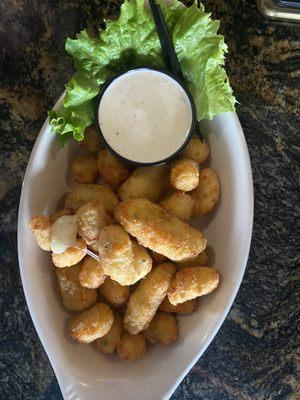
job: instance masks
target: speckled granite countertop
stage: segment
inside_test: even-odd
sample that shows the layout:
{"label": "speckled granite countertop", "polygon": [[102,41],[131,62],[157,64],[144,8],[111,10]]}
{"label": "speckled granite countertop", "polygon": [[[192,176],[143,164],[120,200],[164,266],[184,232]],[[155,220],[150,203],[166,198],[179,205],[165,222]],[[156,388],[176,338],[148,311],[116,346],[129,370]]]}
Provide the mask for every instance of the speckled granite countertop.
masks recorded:
{"label": "speckled granite countertop", "polygon": [[[299,207],[297,180],[299,176],[299,162],[300,104],[300,26],[265,22],[257,11],[255,0],[208,0],[205,7],[222,21],[222,31],[225,35],[230,51],[227,60],[227,70],[236,95],[240,103],[237,111],[243,126],[251,157],[255,189],[255,215],[252,245],[247,271],[235,302],[222,327],[207,351],[174,393],[172,400],[210,399],[215,400],[279,400],[300,398],[299,373],[299,310],[300,306],[299,235],[296,224]],[[55,102],[72,70],[71,61],[63,49],[65,39],[87,25],[92,32],[101,17],[118,13],[118,1],[32,0],[1,0],[0,5],[0,263],[0,399],[61,399],[59,388],[52,370],[32,324],[23,294],[18,265],[16,244],[17,212],[22,179],[31,149],[48,110]]]}

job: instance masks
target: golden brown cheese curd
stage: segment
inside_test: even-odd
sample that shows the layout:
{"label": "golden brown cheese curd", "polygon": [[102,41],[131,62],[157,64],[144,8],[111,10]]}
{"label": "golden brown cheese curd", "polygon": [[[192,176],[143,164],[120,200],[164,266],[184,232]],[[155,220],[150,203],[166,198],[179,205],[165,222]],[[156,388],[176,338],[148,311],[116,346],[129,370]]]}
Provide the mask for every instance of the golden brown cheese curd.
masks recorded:
{"label": "golden brown cheese curd", "polygon": [[123,263],[111,263],[105,264],[105,273],[120,284],[124,286],[134,284],[147,275],[150,271],[152,267],[152,260],[151,258],[143,246],[140,245],[135,242],[132,242],[133,258],[131,262],[127,264]]}
{"label": "golden brown cheese curd", "polygon": [[51,250],[50,245],[50,239],[51,223],[48,217],[44,216],[35,216],[30,220],[29,225],[35,237],[36,242],[40,248],[41,247],[44,250],[49,251]]}
{"label": "golden brown cheese curd", "polygon": [[152,259],[145,248],[133,240],[132,242],[133,250],[133,259],[131,263],[128,267],[128,280],[129,284],[134,284],[139,280],[143,278],[149,273],[152,268],[153,263]]}
{"label": "golden brown cheese curd", "polygon": [[142,331],[147,328],[165,296],[169,287],[172,276],[175,274],[176,268],[174,264],[170,263],[165,263],[154,268],[141,282],[131,295],[127,304],[124,320],[124,325],[127,331],[133,335]]}
{"label": "golden brown cheese curd", "polygon": [[87,244],[91,244],[93,242],[98,239],[101,230],[106,226],[110,225],[112,221],[111,217],[107,214],[103,205],[99,200],[94,200],[80,207],[76,213],[77,219],[78,234]]}
{"label": "golden brown cheese curd", "polygon": [[72,174],[75,181],[79,183],[91,184],[95,181],[98,173],[97,168],[97,163],[96,158],[94,154],[90,153],[91,154],[76,154],[72,162]]}
{"label": "golden brown cheese curd", "polygon": [[155,315],[147,329],[143,332],[147,340],[152,343],[158,343],[162,345],[168,345],[172,343],[178,339],[179,330],[176,318],[170,313],[162,311],[158,311]]}
{"label": "golden brown cheese curd", "polygon": [[121,286],[118,282],[114,281],[108,277],[107,277],[103,284],[100,286],[99,291],[102,296],[113,306],[115,307],[119,307],[127,303],[128,300],[130,295],[130,290],[129,286]]}
{"label": "golden brown cheese curd", "polygon": [[187,192],[192,190],[196,188],[199,182],[199,169],[198,165],[195,161],[186,159],[181,159],[176,162],[171,166],[170,177],[170,183],[175,189]]}
{"label": "golden brown cheese curd", "polygon": [[129,170],[126,164],[121,161],[114,156],[106,149],[103,149],[99,151],[97,163],[98,170],[104,182],[110,185],[114,186],[118,186],[128,178],[129,174]]}
{"label": "golden brown cheese curd", "polygon": [[146,351],[146,342],[145,337],[141,334],[132,335],[128,333],[125,333],[121,340],[118,344],[117,348],[118,356],[123,360],[129,361],[133,361],[145,355]]}
{"label": "golden brown cheese curd", "polygon": [[93,289],[86,288],[81,286],[79,278],[81,270],[82,264],[83,263],[79,263],[73,266],[65,268],[57,268],[56,271],[57,280],[63,304],[65,309],[72,312],[81,311],[91,306],[97,302],[97,291]]}
{"label": "golden brown cheese curd", "polygon": [[79,281],[81,285],[82,286],[86,288],[96,289],[97,288],[104,283],[106,276],[99,262],[87,255],[84,259],[82,265],[81,270],[79,276]]}
{"label": "golden brown cheese curd", "polygon": [[206,245],[206,239],[200,231],[193,228],[189,225],[168,212],[161,207],[145,199],[140,198],[127,200],[119,204],[115,211],[115,218],[122,224],[126,231],[136,238],[141,245],[167,257],[171,260],[176,261],[181,261],[195,257],[205,249]]}
{"label": "golden brown cheese curd", "polygon": [[130,238],[128,234],[121,225],[110,225],[103,228],[99,235],[98,244],[98,248],[100,260],[106,274],[106,269],[109,269],[112,264],[117,268],[118,266],[122,267],[131,263],[133,259],[133,253],[132,244]]}
{"label": "golden brown cheese curd", "polygon": [[96,344],[99,351],[103,353],[108,354],[114,353],[123,335],[124,330],[122,317],[116,312],[114,312],[114,320],[113,324],[111,328],[108,332],[107,334],[96,340]]}
{"label": "golden brown cheese curd", "polygon": [[193,136],[190,140],[183,152],[183,158],[192,160],[199,164],[203,163],[208,159],[210,151],[207,142],[205,141],[202,142],[200,139],[195,136]]}
{"label": "golden brown cheese curd", "polygon": [[220,184],[218,175],[216,171],[210,168],[205,168],[200,171],[199,184],[197,188],[191,193],[195,201],[195,204],[193,212],[193,216],[201,216],[206,214],[212,211],[220,196]]}
{"label": "golden brown cheese curd", "polygon": [[115,281],[124,286],[133,284],[146,275],[152,269],[152,259],[144,248],[136,243],[131,241],[127,232],[119,225],[112,225],[102,230],[99,237],[99,253],[101,264],[106,275],[110,276]]}
{"label": "golden brown cheese curd", "polygon": [[178,262],[177,265],[177,269],[180,270],[186,268],[203,266],[207,266],[208,264],[209,258],[207,253],[205,250],[198,255],[198,256],[182,262]]}
{"label": "golden brown cheese curd", "polygon": [[76,242],[76,246],[70,247],[67,249],[62,253],[58,254],[52,253],[52,260],[55,266],[59,268],[69,267],[78,263],[83,259],[86,254],[86,245],[83,241],[79,240]]}
{"label": "golden brown cheese curd", "polygon": [[114,319],[113,313],[110,307],[103,303],[97,303],[90,308],[73,317],[69,321],[68,328],[70,336],[75,340],[80,342],[89,343],[107,334],[113,325]]}
{"label": "golden brown cheese curd", "polygon": [[71,207],[74,213],[82,206],[94,200],[100,201],[103,205],[105,209],[108,214],[112,214],[114,209],[119,202],[117,195],[111,190],[107,187],[103,185],[99,184],[78,184],[73,190],[70,195],[66,196],[68,201],[64,204],[67,205],[71,204]]}
{"label": "golden brown cheese curd", "polygon": [[175,277],[173,278],[170,286],[168,292],[168,297],[171,304],[176,305],[184,302],[210,293],[218,287],[220,277],[219,273],[217,269],[212,267],[193,267],[183,269],[177,272]]}
{"label": "golden brown cheese curd", "polygon": [[169,313],[184,314],[188,314],[193,313],[196,309],[198,305],[198,300],[196,299],[189,300],[182,303],[179,303],[176,305],[171,304],[168,298],[168,296],[166,296],[161,304],[159,308],[159,310],[164,311]]}
{"label": "golden brown cheese curd", "polygon": [[80,147],[81,147],[89,152],[96,153],[102,148],[100,141],[99,134],[96,129],[94,125],[91,126],[86,128],[84,132],[84,138],[80,143]]}
{"label": "golden brown cheese curd", "polygon": [[132,198],[137,198],[142,197],[152,201],[156,201],[159,199],[169,186],[169,168],[165,165],[160,166],[148,167],[141,167],[134,170],[127,180],[123,183],[119,189],[118,194],[121,200],[124,200]]}
{"label": "golden brown cheese curd", "polygon": [[195,202],[191,195],[181,191],[176,191],[164,200],[160,202],[161,207],[170,212],[174,215],[180,219],[184,221],[189,221],[191,218]]}

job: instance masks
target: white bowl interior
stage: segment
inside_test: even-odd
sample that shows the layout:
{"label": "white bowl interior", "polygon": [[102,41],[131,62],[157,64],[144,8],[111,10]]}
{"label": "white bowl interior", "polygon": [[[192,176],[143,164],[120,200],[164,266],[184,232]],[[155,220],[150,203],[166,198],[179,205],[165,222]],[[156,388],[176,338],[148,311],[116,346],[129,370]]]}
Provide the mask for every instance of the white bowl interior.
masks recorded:
{"label": "white bowl interior", "polygon": [[116,356],[104,356],[90,345],[78,344],[69,339],[65,332],[66,320],[68,315],[63,309],[56,287],[54,269],[50,259],[50,254],[39,249],[28,226],[28,221],[33,215],[53,213],[58,201],[70,188],[70,159],[77,147],[73,143],[62,149],[58,148],[56,137],[51,133],[47,119],[42,129],[33,150],[24,179],[19,212],[18,241],[19,261],[24,290],[33,321],[56,374],[65,399],[100,399],[129,400],[142,398],[146,400],[161,399],[168,399],[184,376],[204,351],[220,327],[233,301],[241,281],[246,265],[251,238],[253,214],[253,193],[251,171],[248,153],[242,130],[235,113],[228,113],[202,125],[203,130],[209,139],[211,150],[211,166],[217,170],[220,176],[222,193],[220,202],[215,211],[201,222],[195,220],[194,225],[203,228],[205,234],[214,251],[215,263],[222,275],[221,284],[217,291],[201,300],[199,308],[194,314],[180,317],[180,339],[176,344],[166,347],[150,346],[147,356],[133,363],[120,362]]}

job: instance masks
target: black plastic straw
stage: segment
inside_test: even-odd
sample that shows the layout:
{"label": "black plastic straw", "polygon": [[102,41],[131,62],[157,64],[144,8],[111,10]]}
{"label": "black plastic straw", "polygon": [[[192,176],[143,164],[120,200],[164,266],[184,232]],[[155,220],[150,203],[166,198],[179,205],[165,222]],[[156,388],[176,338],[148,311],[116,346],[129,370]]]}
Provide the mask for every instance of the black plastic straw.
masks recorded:
{"label": "black plastic straw", "polygon": [[163,15],[160,6],[156,4],[155,0],[149,0],[150,5],[158,36],[161,44],[163,57],[165,66],[167,70],[175,75],[179,79],[184,83],[184,78],[172,41]]}
{"label": "black plastic straw", "polygon": [[[155,0],[149,0],[150,5],[158,36],[160,41],[165,68],[184,84],[185,84],[184,76],[173,45],[163,14],[161,10],[160,5],[156,4]],[[203,142],[203,137],[200,128],[198,120],[196,114],[195,116],[196,121],[195,128],[195,132]]]}

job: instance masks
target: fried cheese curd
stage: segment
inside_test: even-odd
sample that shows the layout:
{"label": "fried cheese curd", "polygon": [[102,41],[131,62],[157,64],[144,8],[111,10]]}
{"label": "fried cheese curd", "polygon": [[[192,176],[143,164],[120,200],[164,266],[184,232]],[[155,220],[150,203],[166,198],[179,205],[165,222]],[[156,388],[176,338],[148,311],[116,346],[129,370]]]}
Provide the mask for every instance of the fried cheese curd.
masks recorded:
{"label": "fried cheese curd", "polygon": [[156,204],[144,199],[141,198],[137,199],[130,199],[122,202],[115,208],[115,217],[124,228],[128,232],[137,239],[140,244],[156,252],[165,256],[173,261],[182,261],[196,256],[204,250],[206,246],[206,240],[202,233],[198,230],[193,228]]}
{"label": "fried cheese curd", "polygon": [[168,297],[171,304],[176,305],[179,303],[182,303],[210,293],[217,288],[219,283],[220,275],[217,269],[213,267],[192,267],[183,269],[177,272],[170,285],[168,292]]}
{"label": "fried cheese curd", "polygon": [[133,284],[148,274],[152,267],[152,260],[148,253],[142,246],[131,240],[129,235],[121,225],[111,225],[102,230],[99,237],[99,251],[100,261],[105,274],[115,281],[124,286]]}
{"label": "fried cheese curd", "polygon": [[175,273],[176,269],[175,265],[171,263],[165,263],[154,268],[141,282],[131,295],[127,304],[124,319],[124,325],[126,330],[133,335],[138,333],[147,328],[151,321],[164,298],[167,292],[172,278]]}

